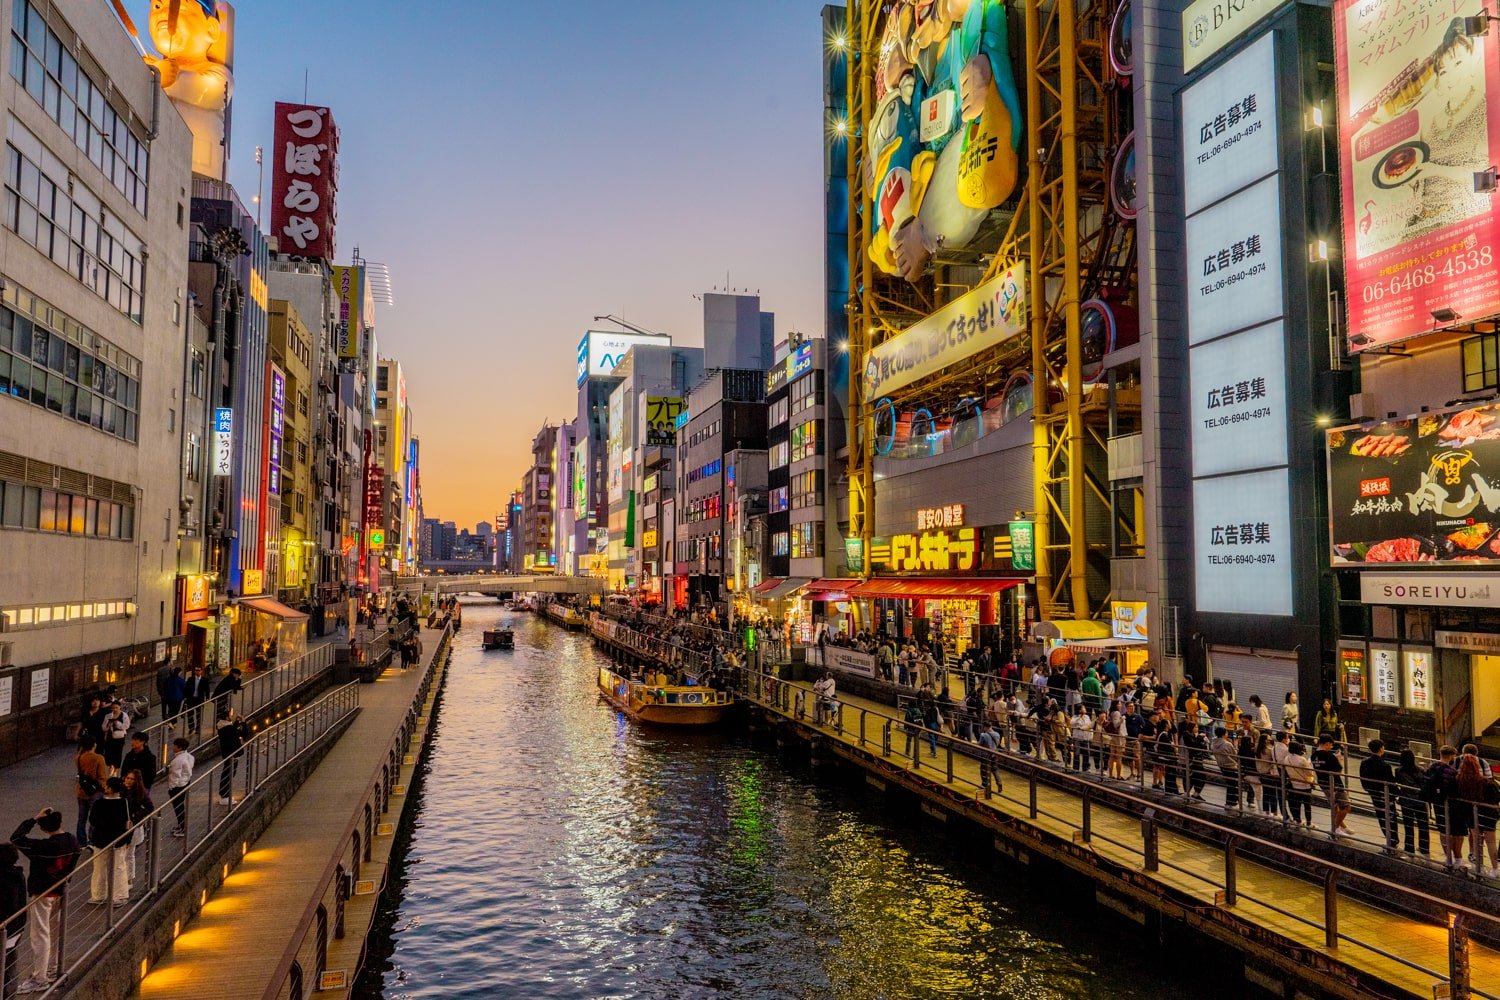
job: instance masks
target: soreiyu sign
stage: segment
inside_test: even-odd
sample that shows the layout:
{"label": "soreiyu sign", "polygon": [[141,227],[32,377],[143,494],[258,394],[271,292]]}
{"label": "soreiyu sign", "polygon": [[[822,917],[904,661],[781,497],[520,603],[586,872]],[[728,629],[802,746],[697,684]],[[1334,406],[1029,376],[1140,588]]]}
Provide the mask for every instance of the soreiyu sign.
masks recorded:
{"label": "soreiyu sign", "polygon": [[1182,96],[1183,179],[1185,211],[1188,215],[1279,169],[1277,128],[1274,35],[1267,34],[1185,91]]}
{"label": "soreiyu sign", "polygon": [[1190,355],[1193,468],[1196,475],[1203,476],[1284,465],[1288,455],[1284,324],[1280,320],[1191,349]]}
{"label": "soreiyu sign", "polygon": [[1279,177],[1273,175],[1232,197],[1198,213],[1186,222],[1187,247],[1189,343],[1199,344],[1241,328],[1278,318],[1284,311]]}
{"label": "soreiyu sign", "polygon": [[1462,573],[1430,573],[1416,572],[1401,574],[1366,572],[1360,578],[1362,603],[1374,605],[1429,606],[1500,608],[1500,583],[1491,577]]}

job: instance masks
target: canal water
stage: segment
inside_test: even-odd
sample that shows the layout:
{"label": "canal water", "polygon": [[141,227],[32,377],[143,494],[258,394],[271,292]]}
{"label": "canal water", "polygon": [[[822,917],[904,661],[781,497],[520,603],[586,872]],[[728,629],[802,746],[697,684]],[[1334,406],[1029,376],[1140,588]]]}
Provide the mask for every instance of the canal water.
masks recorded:
{"label": "canal water", "polygon": [[[1171,971],[1185,964],[1122,930],[1120,920],[1095,914],[1091,900],[1025,881],[994,851],[949,837],[915,815],[893,815],[887,801],[823,783],[735,733],[667,733],[634,726],[598,699],[594,682],[599,656],[584,636],[489,603],[466,605],[409,843],[355,994],[356,998],[849,998],[1175,998],[1202,995]],[[499,619],[516,627],[515,652],[482,652],[479,631]]]}

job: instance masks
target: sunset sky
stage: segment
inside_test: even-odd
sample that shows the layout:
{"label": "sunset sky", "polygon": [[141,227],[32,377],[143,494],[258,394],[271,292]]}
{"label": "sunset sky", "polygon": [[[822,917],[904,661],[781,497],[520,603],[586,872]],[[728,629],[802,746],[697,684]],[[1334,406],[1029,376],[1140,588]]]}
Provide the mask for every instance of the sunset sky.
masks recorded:
{"label": "sunset sky", "polygon": [[[701,291],[726,284],[759,291],[780,335],[791,329],[822,335],[822,47],[819,0],[599,2],[371,2],[363,5],[244,0],[239,4],[232,179],[248,204],[257,184],[254,147],[270,145],[273,101],[302,101],[305,69],[308,103],[330,105],[342,131],[338,242],[341,262],[354,250],[391,268],[397,306],[376,310],[380,352],[402,362],[421,443],[425,513],[466,526],[492,517],[525,470],[532,436],[545,417],[557,422],[574,414],[575,346],[595,315],[613,313],[691,344],[701,344]],[[130,8],[144,22],[144,2]]]}

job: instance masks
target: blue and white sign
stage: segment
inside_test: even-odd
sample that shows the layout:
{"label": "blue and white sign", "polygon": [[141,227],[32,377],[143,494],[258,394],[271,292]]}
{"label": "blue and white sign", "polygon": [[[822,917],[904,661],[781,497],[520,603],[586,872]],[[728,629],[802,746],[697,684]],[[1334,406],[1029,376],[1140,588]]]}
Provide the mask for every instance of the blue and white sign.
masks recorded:
{"label": "blue and white sign", "polygon": [[214,426],[214,464],[213,475],[218,476],[228,476],[232,474],[232,447],[233,421],[232,408],[221,407],[215,409]]}
{"label": "blue and white sign", "polygon": [[577,357],[578,369],[578,384],[582,384],[587,378],[614,378],[616,369],[632,347],[639,345],[672,346],[671,336],[661,334],[642,334],[589,331],[579,346]]}

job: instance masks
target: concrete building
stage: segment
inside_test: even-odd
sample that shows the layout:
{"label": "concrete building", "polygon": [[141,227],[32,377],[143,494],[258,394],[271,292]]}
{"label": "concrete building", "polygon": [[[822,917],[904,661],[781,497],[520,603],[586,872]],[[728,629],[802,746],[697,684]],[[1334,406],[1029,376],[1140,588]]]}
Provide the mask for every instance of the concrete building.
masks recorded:
{"label": "concrete building", "polygon": [[[375,454],[385,493],[382,520],[374,525],[366,524],[366,535],[372,551],[379,549],[381,577],[410,575],[416,572],[416,547],[418,454],[412,410],[407,394],[404,374],[398,361],[381,357],[376,366],[374,422]],[[381,532],[379,543],[370,534],[371,530]]]}
{"label": "concrete building", "polygon": [[557,426],[545,423],[533,439],[532,464],[523,477],[520,546],[522,566],[524,572],[554,572],[556,568],[555,538],[553,521],[555,484],[553,468],[553,459],[558,433]]}
{"label": "concrete building", "polygon": [[294,306],[285,300],[271,299],[268,332],[271,362],[279,368],[284,378],[279,454],[271,457],[279,462],[280,510],[281,530],[278,595],[285,604],[308,609],[315,593],[314,556],[317,535],[312,470],[312,426],[317,387],[313,379],[315,338]]}
{"label": "concrete building", "polygon": [[0,537],[10,571],[0,574],[0,687],[9,699],[3,724],[34,730],[61,720],[60,705],[94,683],[131,681],[174,653],[177,528],[181,519],[182,375],[188,334],[186,254],[192,137],[176,111],[156,93],[154,80],[107,5],[49,5],[18,1],[0,11],[7,45],[3,80],[7,143],[6,204],[0,235],[0,395]]}

